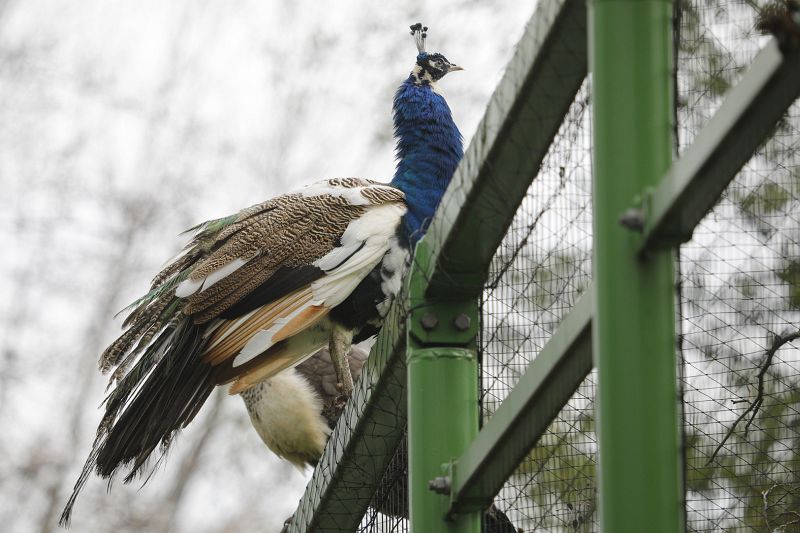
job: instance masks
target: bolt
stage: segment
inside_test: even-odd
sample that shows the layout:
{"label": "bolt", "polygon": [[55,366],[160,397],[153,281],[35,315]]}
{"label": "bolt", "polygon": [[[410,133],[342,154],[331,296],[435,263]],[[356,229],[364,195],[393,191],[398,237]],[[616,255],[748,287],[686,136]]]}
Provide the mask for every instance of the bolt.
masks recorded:
{"label": "bolt", "polygon": [[471,317],[464,313],[461,313],[456,316],[454,320],[454,327],[460,331],[465,331],[469,329],[471,322]]}
{"label": "bolt", "polygon": [[431,330],[435,328],[438,324],[439,320],[434,314],[430,313],[425,313],[421,319],[421,324],[423,328],[427,330]]}
{"label": "bolt", "polygon": [[633,231],[641,232],[644,228],[645,223],[644,214],[641,209],[631,208],[624,212],[619,219],[619,223],[623,226]]}
{"label": "bolt", "polygon": [[428,485],[428,489],[438,494],[449,494],[451,489],[450,477],[437,477],[434,479],[429,481]]}

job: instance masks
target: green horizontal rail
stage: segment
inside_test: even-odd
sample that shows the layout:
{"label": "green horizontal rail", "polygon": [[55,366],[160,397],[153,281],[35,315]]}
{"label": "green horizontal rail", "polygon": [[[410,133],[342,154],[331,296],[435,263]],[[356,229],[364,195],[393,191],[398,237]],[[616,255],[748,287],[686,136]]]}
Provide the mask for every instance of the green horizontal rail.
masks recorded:
{"label": "green horizontal rail", "polygon": [[741,80],[726,94],[724,102],[712,118],[701,130],[692,144],[666,174],[649,198],[644,210],[644,233],[640,249],[642,252],[690,240],[696,226],[717,201],[724,189],[761,144],[771,135],[777,122],[789,107],[800,95],[800,53],[784,54],[779,48],[776,40],[772,39],[760,52]]}
{"label": "green horizontal rail", "polygon": [[[540,4],[534,13],[459,167],[425,238],[431,249],[432,261],[425,266],[424,275],[429,281],[428,297],[461,298],[480,295],[489,264],[544,156],[586,74],[586,14],[584,0],[551,0]],[[369,361],[308,485],[289,528],[290,532],[355,530],[381,480],[382,474],[397,449],[407,421],[406,390],[406,329],[404,319],[408,305],[405,293],[395,303],[372,351]]]}
{"label": "green horizontal rail", "polygon": [[451,497],[450,514],[460,513],[487,506],[567,401],[592,368],[591,322],[592,318],[591,292],[587,292],[560,324],[556,332],[538,355],[529,365],[526,371],[471,444],[452,467]]}

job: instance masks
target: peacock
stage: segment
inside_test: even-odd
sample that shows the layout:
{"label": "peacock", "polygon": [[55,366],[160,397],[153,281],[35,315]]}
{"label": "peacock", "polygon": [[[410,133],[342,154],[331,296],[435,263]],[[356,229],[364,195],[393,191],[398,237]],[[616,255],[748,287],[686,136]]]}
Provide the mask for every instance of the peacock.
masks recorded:
{"label": "peacock", "polygon": [[61,524],[68,524],[75,499],[92,471],[109,479],[122,467],[127,467],[126,483],[141,474],[158,448],[160,462],[179,430],[191,422],[216,386],[229,384],[229,393],[242,395],[256,429],[270,448],[297,464],[314,463],[330,431],[313,390],[292,369],[328,345],[342,404],[354,390],[347,356],[352,344],[376,334],[400,286],[414,247],[424,233],[463,154],[463,142],[448,105],[438,90],[438,82],[447,74],[461,69],[441,54],[424,51],[428,28],[419,23],[410,26],[418,52],[412,71],[395,92],[393,110],[397,163],[391,183],[352,177],[323,180],[250,207],[228,217],[207,221],[187,231],[194,233],[185,248],[154,277],[149,292],[125,309],[124,333],[101,354],[100,369],[111,374],[105,408],[92,448],[62,515]]}

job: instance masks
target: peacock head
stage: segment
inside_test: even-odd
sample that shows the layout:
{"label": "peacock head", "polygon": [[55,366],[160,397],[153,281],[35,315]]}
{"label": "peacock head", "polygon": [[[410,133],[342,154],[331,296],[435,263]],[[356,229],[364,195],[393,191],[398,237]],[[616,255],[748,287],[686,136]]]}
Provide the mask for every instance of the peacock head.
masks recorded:
{"label": "peacock head", "polygon": [[454,71],[463,70],[463,68],[452,63],[443,55],[439,53],[429,53],[425,51],[425,43],[428,27],[419,23],[410,26],[412,36],[414,37],[418,52],[416,63],[412,72],[411,77],[416,85],[430,85],[441,79],[447,74]]}

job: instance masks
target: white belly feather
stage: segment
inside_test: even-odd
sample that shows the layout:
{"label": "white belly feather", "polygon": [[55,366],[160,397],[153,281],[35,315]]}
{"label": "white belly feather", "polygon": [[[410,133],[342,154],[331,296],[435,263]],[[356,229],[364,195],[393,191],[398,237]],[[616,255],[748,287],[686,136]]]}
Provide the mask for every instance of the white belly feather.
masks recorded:
{"label": "white belly feather", "polygon": [[254,427],[265,444],[277,455],[289,461],[301,470],[310,464],[314,464],[321,456],[330,432],[328,425],[322,415],[322,403],[309,384],[294,369],[290,368],[272,377],[241,393]]}

